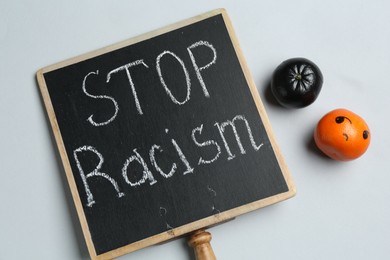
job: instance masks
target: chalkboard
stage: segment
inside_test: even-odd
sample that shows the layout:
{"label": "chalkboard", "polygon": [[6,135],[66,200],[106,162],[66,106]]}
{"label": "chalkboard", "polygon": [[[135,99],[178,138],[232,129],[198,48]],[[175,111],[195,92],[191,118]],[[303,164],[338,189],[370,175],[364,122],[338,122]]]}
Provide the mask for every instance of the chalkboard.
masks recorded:
{"label": "chalkboard", "polygon": [[275,143],[269,123],[255,86],[245,62],[226,12],[219,9],[123,42],[44,68],[37,73],[38,81],[63,163],[91,257],[95,259],[111,258],[219,223],[242,214],[288,198],[295,194],[295,189],[282,157]]}

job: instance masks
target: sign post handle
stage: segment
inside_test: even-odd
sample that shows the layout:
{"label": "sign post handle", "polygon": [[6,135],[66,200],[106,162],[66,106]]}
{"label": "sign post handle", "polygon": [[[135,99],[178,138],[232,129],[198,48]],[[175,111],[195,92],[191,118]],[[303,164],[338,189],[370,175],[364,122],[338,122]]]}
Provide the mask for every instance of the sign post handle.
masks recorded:
{"label": "sign post handle", "polygon": [[211,246],[210,242],[212,238],[211,234],[210,233],[203,230],[198,230],[190,235],[188,239],[188,245],[194,249],[195,257],[196,255],[196,260],[216,260],[216,257]]}

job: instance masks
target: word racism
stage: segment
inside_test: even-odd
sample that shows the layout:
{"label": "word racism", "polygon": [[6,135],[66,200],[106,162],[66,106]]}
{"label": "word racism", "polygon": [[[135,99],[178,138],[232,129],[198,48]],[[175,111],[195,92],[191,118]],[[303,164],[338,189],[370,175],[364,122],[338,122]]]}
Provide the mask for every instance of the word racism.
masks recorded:
{"label": "word racism", "polygon": [[[188,71],[184,63],[177,55],[170,51],[163,51],[156,57],[156,70],[162,86],[173,103],[183,107],[190,99],[191,95],[191,82]],[[246,151],[242,143],[236,127],[237,122],[241,122],[247,131],[247,135],[254,151],[258,151],[264,143],[256,144],[249,123],[244,115],[236,115],[233,119],[220,122],[215,122],[214,126],[220,137],[219,144],[216,140],[205,140],[201,137],[203,129],[203,124],[192,129],[191,134],[192,142],[198,147],[212,147],[215,151],[215,155],[211,158],[207,158],[199,157],[198,165],[206,165],[211,164],[220,158],[222,151],[220,144],[222,143],[227,155],[227,160],[233,160],[236,156],[231,150],[228,141],[225,136],[225,129],[229,126],[234,134],[236,142],[241,154],[246,154]],[[157,162],[156,152],[162,153],[163,150],[159,144],[152,144],[147,157],[141,155],[137,148],[133,149],[131,154],[124,163],[122,169],[122,176],[125,182],[132,187],[141,185],[147,182],[151,185],[158,183],[154,176],[158,174],[165,178],[170,178],[176,173],[178,166],[176,162],[172,163],[169,172],[162,170]],[[96,202],[89,186],[88,179],[94,177],[102,177],[107,181],[107,185],[111,185],[119,198],[126,195],[120,188],[116,180],[112,178],[109,174],[102,172],[104,157],[94,146],[85,145],[78,148],[73,151],[73,157],[75,161],[84,186],[87,197],[87,206],[92,207]],[[199,41],[187,47],[187,49],[192,65],[205,97],[210,99],[210,95],[202,75],[202,71],[217,63],[217,52],[213,45],[206,41]],[[181,65],[186,81],[186,88],[187,92],[184,100],[179,100],[174,96],[164,80],[160,65],[160,61],[167,56],[171,56]],[[125,73],[127,77],[135,103],[135,107],[139,115],[143,115],[142,105],[139,101],[135,85],[130,72],[130,68],[136,66],[142,66],[149,69],[149,66],[141,59],[116,68],[110,71],[106,77],[106,83],[109,83],[111,78],[118,73]],[[98,75],[99,71],[87,73],[81,85],[83,93],[87,96],[93,99],[103,99],[112,101],[114,109],[110,118],[102,122],[96,122],[91,114],[86,121],[94,127],[101,127],[109,124],[115,120],[119,111],[119,107],[117,101],[113,97],[105,95],[93,95],[88,92],[87,87],[88,78],[94,75]],[[178,161],[184,165],[185,169],[183,175],[193,173],[194,169],[176,140],[172,138],[171,143],[177,155]],[[201,46],[210,49],[213,54],[212,60],[207,64],[203,66],[198,65],[192,50]],[[98,162],[94,169],[90,172],[85,172],[78,156],[82,153],[93,153],[99,158]],[[142,171],[142,177],[137,181],[131,181],[129,177],[131,168],[130,164],[140,164]],[[166,135],[169,130],[165,128]]]}

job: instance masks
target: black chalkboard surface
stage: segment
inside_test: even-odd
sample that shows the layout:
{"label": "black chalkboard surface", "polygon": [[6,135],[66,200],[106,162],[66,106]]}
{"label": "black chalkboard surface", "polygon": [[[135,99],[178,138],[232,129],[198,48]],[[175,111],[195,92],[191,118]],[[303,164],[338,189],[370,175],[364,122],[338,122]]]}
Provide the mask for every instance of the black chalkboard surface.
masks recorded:
{"label": "black chalkboard surface", "polygon": [[47,67],[39,71],[37,75],[39,84],[72,192],[91,257],[95,259],[110,258],[179,236],[201,228],[213,225],[247,212],[289,198],[296,193],[286,167],[276,145],[263,107],[240,50],[230,22],[224,10],[216,10],[130,40]]}

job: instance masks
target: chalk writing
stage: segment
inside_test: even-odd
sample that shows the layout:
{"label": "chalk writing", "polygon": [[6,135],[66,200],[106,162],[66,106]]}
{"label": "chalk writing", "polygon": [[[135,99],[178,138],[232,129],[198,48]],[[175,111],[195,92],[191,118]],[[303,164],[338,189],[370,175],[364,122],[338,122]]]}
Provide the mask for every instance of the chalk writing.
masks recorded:
{"label": "chalk writing", "polygon": [[171,141],[175,148],[178,153],[179,156],[181,160],[186,167],[186,171],[182,174],[192,173],[194,170],[190,165],[186,157],[177,143],[174,139],[171,139]]}
{"label": "chalk writing", "polygon": [[98,75],[99,71],[98,70],[95,72],[89,72],[84,78],[82,85],[82,89],[85,94],[89,97],[96,99],[106,99],[110,100],[114,104],[115,110],[114,114],[111,118],[106,121],[99,123],[95,122],[93,119],[93,114],[87,119],[92,125],[97,126],[101,126],[106,125],[113,121],[117,115],[117,114],[119,110],[118,104],[113,97],[108,96],[104,95],[93,95],[87,92],[86,87],[86,79],[91,75]]}
{"label": "chalk writing", "polygon": [[[216,148],[216,153],[212,159],[206,160],[201,157],[198,160],[198,166],[211,164],[218,160],[222,152],[218,141],[223,143],[228,156],[227,159],[229,161],[237,157],[232,152],[225,134],[226,127],[230,126],[234,134],[238,146],[242,155],[247,153],[241,141],[236,125],[238,121],[243,122],[252,147],[254,151],[258,151],[262,147],[263,143],[257,145],[254,139],[249,123],[243,115],[236,115],[232,120],[228,120],[221,122],[216,122],[214,125],[222,140],[207,140],[203,142],[199,142],[197,138],[202,138],[203,124],[191,130],[191,139],[196,147],[201,148],[208,146]],[[109,174],[100,172],[103,165],[104,159],[102,154],[95,148],[91,146],[83,146],[75,149],[73,153],[80,175],[82,179],[87,197],[87,206],[90,207],[95,203],[93,196],[88,184],[87,179],[93,176],[99,176],[104,178],[109,181],[116,191],[119,198],[126,195],[119,190],[118,183]],[[131,187],[140,186],[148,181],[151,186],[158,182],[143,155],[135,147],[132,151],[133,155],[129,156],[123,164],[122,173],[123,180]],[[164,151],[159,144],[152,144],[148,154],[151,166],[155,169],[157,173],[165,179],[171,178],[178,168],[177,164],[173,162],[170,170],[167,174],[158,166],[156,159],[156,151],[163,155]],[[97,155],[99,159],[99,163],[92,172],[85,174],[82,166],[78,158],[78,154],[83,152],[92,152]],[[178,157],[186,169],[182,174],[194,173],[196,169],[194,169],[176,140],[171,138],[171,144],[177,153]],[[130,163],[138,163],[142,168],[142,177],[135,181],[135,177],[136,173],[128,170],[135,168],[130,168]],[[165,134],[169,134],[169,129],[164,129]],[[210,192],[213,189],[209,188]],[[195,136],[197,133],[198,137]]]}
{"label": "chalk writing", "polygon": [[168,178],[172,176],[175,172],[177,168],[177,167],[176,163],[173,163],[170,172],[167,174],[163,172],[163,171],[158,165],[155,158],[155,150],[157,150],[161,152],[163,152],[163,151],[160,146],[154,144],[150,150],[150,154],[149,152],[151,162],[152,164],[155,168],[163,177]]}
{"label": "chalk writing", "polygon": [[[206,97],[210,97],[210,95],[207,89],[202,76],[200,72],[205,69],[209,68],[212,65],[216,63],[217,55],[216,50],[213,46],[213,45],[206,41],[198,41],[187,48],[187,50],[189,54],[194,68],[198,79],[203,90],[204,94]],[[211,49],[213,53],[213,57],[212,61],[205,65],[201,67],[199,67],[193,54],[191,49],[193,49],[200,46],[205,46]]]}
{"label": "chalk writing", "polygon": [[[157,182],[154,178],[142,156],[138,153],[136,149],[132,151],[136,154],[131,156],[126,160],[126,161],[122,169],[122,175],[126,182],[132,186],[138,186],[144,183],[148,178],[151,186]],[[142,178],[138,181],[136,182],[132,182],[129,180],[127,170],[130,164],[134,160],[141,164],[143,168],[143,174]]]}
{"label": "chalk writing", "polygon": [[211,159],[209,160],[204,160],[201,156],[199,159],[198,165],[203,164],[209,164],[217,160],[221,152],[221,149],[217,142],[216,142],[213,140],[208,140],[204,142],[200,143],[196,140],[195,133],[198,132],[200,136],[202,134],[203,124],[199,127],[197,127],[193,129],[192,134],[191,136],[193,141],[197,146],[201,147],[214,145],[216,147],[217,151],[216,155]]}
{"label": "chalk writing", "polygon": [[237,115],[231,121],[229,120],[220,124],[220,123],[216,122],[214,126],[217,126],[222,139],[226,150],[229,156],[228,155],[228,160],[230,160],[234,158],[236,156],[232,154],[232,153],[227,142],[224,133],[226,125],[227,126],[231,126],[231,127],[233,131],[238,145],[240,150],[241,154],[245,154],[246,152],[241,142],[240,137],[238,134],[235,123],[236,120],[241,120],[245,122],[245,126],[246,126],[251,143],[255,151],[259,150],[263,144],[263,143],[256,145],[255,141],[254,140],[252,132],[248,122],[245,118],[245,117],[241,115]]}
{"label": "chalk writing", "polygon": [[[117,182],[115,180],[105,173],[100,172],[100,170],[102,166],[104,161],[103,157],[94,147],[90,146],[83,146],[79,148],[74,150],[74,158],[81,177],[82,179],[87,196],[87,206],[91,207],[95,202],[93,195],[90,190],[89,185],[87,181],[87,179],[92,177],[95,176],[99,176],[104,178],[108,180],[112,185],[116,191],[117,192],[117,196],[120,197],[124,196],[124,193],[120,192]],[[91,172],[87,174],[85,174],[83,169],[78,158],[78,153],[82,152],[86,152],[84,151],[89,151],[95,153],[98,157],[99,158],[99,162],[95,169]]]}
{"label": "chalk writing", "polygon": [[107,74],[107,78],[106,82],[108,83],[109,82],[111,78],[111,74],[117,73],[123,70],[125,70],[129,83],[131,87],[132,93],[134,97],[135,101],[135,103],[138,113],[142,115],[143,114],[141,106],[139,102],[138,96],[129,70],[130,67],[136,66],[140,64],[144,65],[147,68],[149,68],[144,62],[143,60],[137,60],[135,61],[119,67],[111,71]]}
{"label": "chalk writing", "polygon": [[[156,70],[161,83],[172,102],[178,105],[183,105],[190,100],[191,90],[191,80],[187,69],[182,59],[172,52],[167,50],[165,50],[158,55],[156,59]],[[217,62],[217,53],[213,45],[206,41],[199,41],[190,45],[187,49],[189,55],[194,69],[200,84],[204,93],[205,97],[209,98],[210,95],[206,86],[201,72]],[[161,59],[167,55],[172,56],[181,66],[185,77],[186,93],[184,100],[180,101],[173,95],[171,90],[166,83],[164,79],[161,67]],[[109,83],[113,75],[122,71],[125,71],[127,76],[128,81],[138,114],[143,115],[143,110],[141,106],[135,85],[130,72],[130,68],[135,66],[142,65],[149,70],[149,66],[145,63],[143,59],[137,60],[118,67],[108,72],[106,76],[106,83]],[[108,99],[114,104],[115,110],[113,115],[107,120],[103,122],[95,122],[93,119],[93,113],[87,120],[94,126],[102,126],[107,125],[115,119],[119,111],[119,107],[117,101],[113,97],[105,95],[93,95],[86,91],[86,81],[89,76],[94,74],[98,75],[98,70],[95,72],[89,72],[84,78],[82,85],[83,92],[89,97],[96,99]],[[193,54],[192,50],[200,46],[204,46],[212,50],[213,54],[212,60],[206,65],[199,67]]]}
{"label": "chalk writing", "polygon": [[[156,58],[156,69],[159,79],[167,95],[173,103],[181,106],[187,103],[191,97],[191,82],[189,73],[182,59],[172,52],[164,49]],[[74,155],[85,189],[87,196],[87,206],[92,206],[95,202],[86,180],[89,176],[101,176],[109,180],[117,192],[118,197],[125,196],[119,190],[118,185],[115,180],[105,173],[100,173],[103,161],[103,157],[94,147],[87,146],[75,150]],[[217,52],[214,46],[207,41],[199,40],[186,48],[199,83],[206,98],[211,98],[203,78],[202,72],[217,63]],[[134,147],[133,152],[134,154],[127,158],[122,169],[122,176],[125,182],[132,187],[143,185],[148,179],[150,186],[158,182],[141,154]],[[236,115],[233,119],[221,122],[215,122],[214,126],[216,127],[226,152],[228,161],[234,159],[236,156],[232,151],[226,136],[226,130],[229,126],[234,135],[238,147],[242,155],[247,154],[235,124],[239,121],[244,123],[251,144],[254,151],[258,151],[264,143],[256,144],[248,120],[242,115]],[[185,83],[186,95],[184,99],[180,100],[174,96],[164,79],[161,62],[162,59],[169,56],[179,63],[185,76]],[[206,159],[200,156],[197,163],[198,166],[211,164],[220,158],[222,151],[221,147],[218,143],[218,140],[208,139],[202,136],[203,124],[191,130],[191,138],[195,146],[199,148],[213,148],[215,152],[214,156]],[[127,78],[131,88],[131,93],[134,99],[136,108],[139,115],[144,115],[130,71],[131,67],[142,65],[148,70],[149,67],[142,58],[113,69],[107,73],[106,79],[106,83],[110,82],[112,76],[122,71],[126,72]],[[89,76],[94,75],[98,75],[98,71],[94,72],[89,72],[84,78],[82,85],[83,92],[89,97],[96,99],[108,99],[114,104],[115,110],[113,115],[106,121],[98,123],[93,120],[93,114],[88,118],[88,122],[95,126],[100,126],[107,125],[115,119],[119,110],[118,104],[113,97],[105,95],[93,95],[86,91],[86,81]],[[171,168],[168,173],[164,172],[158,164],[156,158],[156,151],[162,154],[163,150],[159,144],[152,144],[149,153],[150,164],[160,176],[166,179],[170,178],[174,175],[178,168],[177,162],[172,162]],[[85,151],[92,151],[100,158],[100,162],[94,171],[85,175],[76,154]],[[185,169],[182,175],[195,172],[195,168],[191,166],[190,162],[175,138],[170,137],[171,143]],[[212,54],[212,59],[206,65],[200,66],[197,61],[193,52],[197,48],[205,48],[211,50]],[[142,167],[142,177],[136,180],[135,173],[131,173],[129,169],[130,164],[136,162]],[[168,135],[169,129],[165,127],[164,131]],[[179,86],[173,86],[177,89]]]}
{"label": "chalk writing", "polygon": [[[168,95],[175,104],[183,105],[184,104],[190,99],[191,85],[189,74],[185,66],[183,61],[176,55],[172,52],[168,51],[165,51],[156,57],[156,69],[160,79],[160,81]],[[172,56],[179,62],[182,67],[183,71],[185,75],[187,92],[186,97],[184,101],[179,101],[175,98],[170,90],[166,84],[164,78],[163,78],[161,69],[160,65],[160,61],[162,57],[167,54],[168,54]]]}

